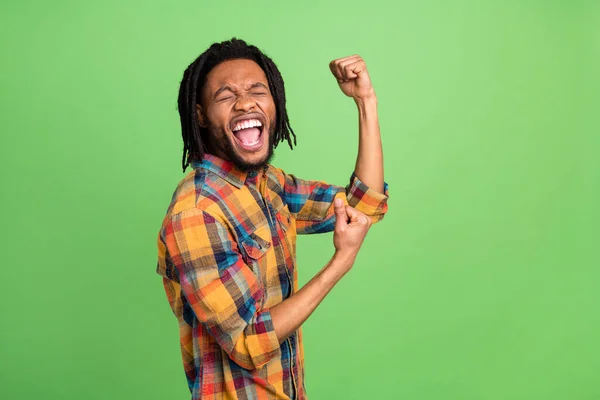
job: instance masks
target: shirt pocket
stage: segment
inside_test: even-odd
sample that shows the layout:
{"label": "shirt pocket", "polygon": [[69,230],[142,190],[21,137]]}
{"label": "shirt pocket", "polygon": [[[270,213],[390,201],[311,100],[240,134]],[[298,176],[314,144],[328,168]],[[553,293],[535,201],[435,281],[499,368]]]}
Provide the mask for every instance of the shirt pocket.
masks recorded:
{"label": "shirt pocket", "polygon": [[271,246],[270,242],[264,239],[255,233],[251,233],[247,238],[242,241],[242,246],[248,258],[247,262],[253,261],[259,261],[265,254]]}
{"label": "shirt pocket", "polygon": [[268,258],[267,253],[271,246],[271,243],[260,236],[253,232],[241,242],[242,252],[244,262],[252,271],[256,277],[262,291],[261,308],[266,299],[267,282],[268,272]]}

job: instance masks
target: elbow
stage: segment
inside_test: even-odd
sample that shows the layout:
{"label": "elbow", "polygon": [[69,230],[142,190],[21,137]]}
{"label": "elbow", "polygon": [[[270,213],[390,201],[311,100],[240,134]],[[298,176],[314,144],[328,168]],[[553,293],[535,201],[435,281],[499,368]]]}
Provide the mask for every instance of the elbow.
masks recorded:
{"label": "elbow", "polygon": [[366,214],[370,219],[372,224],[374,224],[381,221],[384,217],[388,210],[388,207],[387,202],[383,202],[375,211],[369,210],[372,212]]}
{"label": "elbow", "polygon": [[371,221],[371,224],[374,224],[381,221],[384,218],[385,214],[385,213],[381,214],[377,214],[371,215],[368,216]]}
{"label": "elbow", "polygon": [[259,369],[265,365],[279,354],[279,343],[274,332],[267,332],[256,335],[242,335],[235,344],[228,355],[231,360],[240,367],[247,370],[252,370]]}
{"label": "elbow", "polygon": [[257,365],[252,361],[252,357],[248,354],[237,352],[235,349],[228,353],[229,359],[239,367],[245,369],[249,371],[257,369],[263,365]]}
{"label": "elbow", "polygon": [[228,353],[229,357],[234,363],[247,370],[254,370],[262,367],[279,354],[280,349],[280,345],[272,323],[270,313],[265,310],[258,314],[252,323],[247,325],[233,345]]}
{"label": "elbow", "polygon": [[370,215],[369,217],[371,221],[371,224],[374,224],[381,221],[383,219],[384,215],[385,214],[382,214],[378,215]]}

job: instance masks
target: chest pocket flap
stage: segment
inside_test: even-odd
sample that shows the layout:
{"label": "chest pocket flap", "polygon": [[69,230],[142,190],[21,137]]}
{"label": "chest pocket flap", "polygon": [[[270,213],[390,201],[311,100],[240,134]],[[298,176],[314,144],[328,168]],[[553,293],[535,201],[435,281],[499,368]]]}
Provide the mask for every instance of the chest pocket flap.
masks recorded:
{"label": "chest pocket flap", "polygon": [[271,246],[270,242],[264,239],[255,233],[251,233],[247,238],[242,241],[242,246],[249,257],[255,260],[257,260],[261,258]]}

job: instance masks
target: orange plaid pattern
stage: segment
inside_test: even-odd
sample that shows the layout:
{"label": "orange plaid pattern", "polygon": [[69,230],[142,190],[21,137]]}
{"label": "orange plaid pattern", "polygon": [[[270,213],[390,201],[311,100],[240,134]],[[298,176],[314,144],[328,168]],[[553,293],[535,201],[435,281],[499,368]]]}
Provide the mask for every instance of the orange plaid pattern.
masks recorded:
{"label": "orange plaid pattern", "polygon": [[387,184],[383,194],[372,191],[353,175],[350,184],[345,188],[314,181],[304,181],[268,165],[262,171],[241,172],[232,163],[207,154],[202,162],[193,164],[194,169],[178,184],[158,235],[158,261],[157,272],[161,275],[170,305],[179,322],[181,352],[192,399],[306,399],[301,328],[280,344],[274,331],[269,309],[287,298],[298,290],[296,263],[296,235],[332,231],[334,226],[333,200],[339,197],[378,222],[387,210]]}

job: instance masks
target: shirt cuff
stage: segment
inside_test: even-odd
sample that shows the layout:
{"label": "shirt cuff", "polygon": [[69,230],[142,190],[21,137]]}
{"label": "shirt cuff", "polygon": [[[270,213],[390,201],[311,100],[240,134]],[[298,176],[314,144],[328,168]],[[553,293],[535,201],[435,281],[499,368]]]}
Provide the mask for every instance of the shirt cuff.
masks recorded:
{"label": "shirt cuff", "polygon": [[384,187],[383,194],[370,188],[357,177],[355,173],[352,173],[349,184],[346,189],[348,204],[365,214],[371,217],[374,223],[381,220],[387,211],[387,201],[389,197],[388,192],[388,184],[384,181]]}
{"label": "shirt cuff", "polygon": [[255,368],[259,368],[265,364],[275,355],[276,355],[280,348],[279,341],[275,332],[270,312],[268,309],[263,309],[257,316],[256,320],[251,326],[251,332],[247,332],[246,343],[252,363]]}

